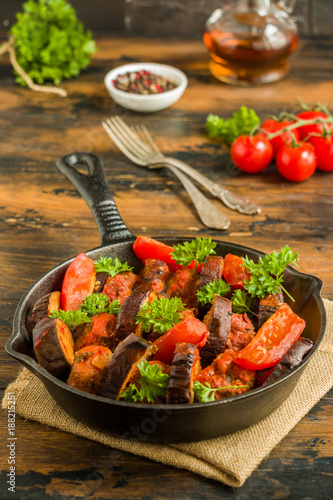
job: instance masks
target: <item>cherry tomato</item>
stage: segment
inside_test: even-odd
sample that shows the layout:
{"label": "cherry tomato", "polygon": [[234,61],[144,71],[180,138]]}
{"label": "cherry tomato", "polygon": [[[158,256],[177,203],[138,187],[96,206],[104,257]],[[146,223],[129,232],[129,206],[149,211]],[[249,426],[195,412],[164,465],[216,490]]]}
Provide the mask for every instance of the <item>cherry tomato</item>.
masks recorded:
{"label": "cherry tomato", "polygon": [[244,266],[242,258],[238,256],[231,254],[227,254],[224,259],[223,277],[227,283],[231,285],[233,289],[234,288],[244,289],[245,280],[250,280],[251,274],[247,272]]}
{"label": "cherry tomato", "polygon": [[[298,127],[299,136],[301,140],[307,139],[310,134],[321,134],[324,130],[324,125],[320,123],[313,123],[315,124],[305,125]],[[328,118],[327,114],[321,111],[303,111],[295,115],[299,118],[305,120],[314,120],[320,118]],[[326,124],[326,126],[328,129],[332,128],[332,125]]]}
{"label": "cherry tomato", "polygon": [[[269,139],[273,149],[273,155],[275,158],[279,149],[286,144],[290,144],[294,141],[299,142],[299,134],[298,129],[294,129],[289,132],[284,132],[280,135],[272,139]],[[275,133],[279,131],[282,131],[285,127],[290,126],[292,122],[286,120],[282,121],[278,121],[272,118],[262,122],[261,129],[270,133]],[[293,137],[292,140],[291,133]]]}
{"label": "cherry tomato", "polygon": [[262,326],[249,344],[242,350],[241,349],[233,361],[244,368],[252,370],[260,370],[270,368],[278,363],[301,334],[305,327],[305,321],[292,311],[288,304],[284,303],[277,310]]}
{"label": "cherry tomato", "polygon": [[237,138],[232,144],[230,152],[232,160],[237,167],[244,172],[251,174],[257,173],[265,169],[271,161],[273,157],[273,149],[270,143],[263,133],[254,136],[244,135]]}
{"label": "cherry tomato", "polygon": [[61,303],[61,309],[66,311],[71,310],[78,310],[81,304],[82,300],[93,292],[95,284],[96,272],[94,268],[94,261],[88,257],[84,252],[75,257],[67,269],[64,278],[62,286]]}
{"label": "cherry tomato", "polygon": [[206,342],[209,335],[209,332],[206,326],[199,320],[193,317],[189,317],[175,325],[169,330],[155,341],[154,343],[158,348],[154,358],[156,360],[161,361],[166,364],[171,364],[176,344],[179,343],[191,343],[196,345],[200,350]]}
{"label": "cherry tomato", "polygon": [[[147,259],[156,259],[160,260],[164,262],[168,265],[171,272],[174,272],[180,269],[183,269],[183,266],[176,264],[175,260],[171,258],[170,254],[174,251],[174,248],[165,244],[154,239],[149,237],[139,236],[134,242],[132,247],[135,254],[144,264]],[[191,268],[195,268],[197,263],[194,261],[187,267]],[[199,266],[198,271],[200,270],[201,266]]]}
{"label": "cherry tomato", "polygon": [[321,170],[326,172],[333,171],[333,135],[329,137],[321,136],[312,136],[307,140],[314,148],[315,152],[317,156],[317,168]]}
{"label": "cherry tomato", "polygon": [[312,175],[315,171],[317,163],[317,158],[313,147],[307,143],[301,143],[295,146],[284,145],[279,151],[276,158],[276,163],[279,171],[282,176],[291,181],[297,182],[305,180]]}

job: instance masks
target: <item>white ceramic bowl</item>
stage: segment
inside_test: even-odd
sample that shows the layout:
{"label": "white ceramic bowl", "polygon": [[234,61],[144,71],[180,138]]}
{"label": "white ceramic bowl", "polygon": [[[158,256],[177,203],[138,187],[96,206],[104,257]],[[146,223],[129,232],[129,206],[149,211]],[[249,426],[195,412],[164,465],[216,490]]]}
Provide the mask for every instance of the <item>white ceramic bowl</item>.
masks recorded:
{"label": "white ceramic bowl", "polygon": [[[105,85],[112,99],[125,108],[139,112],[144,112],[146,113],[158,111],[172,106],[183,94],[187,86],[188,82],[186,75],[181,71],[171,66],[155,63],[129,63],[115,68],[107,73],[104,80]],[[156,94],[140,95],[142,94],[133,94],[120,90],[115,87],[113,82],[118,76],[128,72],[140,71],[141,70],[147,70],[154,74],[160,75],[172,81],[177,85],[174,89]]]}

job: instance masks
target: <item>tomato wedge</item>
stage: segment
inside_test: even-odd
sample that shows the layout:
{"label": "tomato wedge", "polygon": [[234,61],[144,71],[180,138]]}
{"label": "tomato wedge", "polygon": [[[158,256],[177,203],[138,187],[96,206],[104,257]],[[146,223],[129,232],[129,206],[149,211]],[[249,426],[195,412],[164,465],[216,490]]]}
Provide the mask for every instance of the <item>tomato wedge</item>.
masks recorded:
{"label": "tomato wedge", "polygon": [[[172,259],[170,254],[174,251],[174,248],[156,240],[152,238],[143,236],[138,236],[133,245],[133,250],[136,256],[145,264],[146,259],[156,259],[160,260],[164,262],[168,265],[171,272],[174,272],[180,269],[184,269],[182,265],[178,265],[174,259]],[[196,261],[192,261],[190,265],[186,267],[192,268],[196,268]]]}
{"label": "tomato wedge", "polygon": [[189,317],[174,326],[153,343],[159,348],[155,355],[154,360],[161,361],[166,364],[171,364],[175,349],[176,343],[191,343],[196,345],[200,350],[206,342],[209,335],[209,332],[206,326],[199,320],[193,317]]}
{"label": "tomato wedge", "polygon": [[239,289],[244,289],[245,280],[250,280],[251,274],[247,272],[244,266],[242,258],[238,256],[231,254],[227,254],[224,259],[224,263],[223,276],[226,282],[232,286],[232,288]]}
{"label": "tomato wedge", "polygon": [[292,311],[288,304],[284,303],[277,310],[262,326],[251,342],[243,349],[238,354],[234,359],[236,363],[244,368],[252,370],[260,370],[272,367],[279,362],[301,334],[305,327],[305,321]]}
{"label": "tomato wedge", "polygon": [[78,310],[85,297],[93,293],[95,284],[96,272],[94,268],[94,261],[88,257],[84,252],[75,257],[67,269],[63,282],[61,298],[61,309],[66,311],[71,310]]}

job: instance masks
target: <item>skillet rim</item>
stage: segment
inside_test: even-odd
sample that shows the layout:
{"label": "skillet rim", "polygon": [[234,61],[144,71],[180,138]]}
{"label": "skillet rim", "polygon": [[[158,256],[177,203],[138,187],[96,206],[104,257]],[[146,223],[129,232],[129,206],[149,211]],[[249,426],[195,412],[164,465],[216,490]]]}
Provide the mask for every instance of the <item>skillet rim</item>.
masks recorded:
{"label": "skillet rim", "polygon": [[[100,396],[91,394],[74,388],[52,375],[42,367],[31,357],[14,349],[13,345],[16,340],[25,339],[20,329],[23,314],[27,309],[23,307],[31,293],[42,280],[53,274],[62,267],[68,266],[75,256],[62,262],[44,273],[25,291],[17,305],[13,320],[13,330],[5,345],[6,352],[39,378],[45,387],[44,378],[61,389],[92,401],[106,404],[110,407],[120,407],[134,410],[138,406],[142,412],[163,409],[171,410],[175,412],[187,413],[193,411],[223,405],[230,405],[234,402],[250,398],[259,395],[263,392],[269,392],[282,383],[287,383],[287,379],[295,377],[298,372],[303,370],[318,349],[323,339],[326,328],[326,313],[321,294],[323,283],[321,279],[313,275],[301,272],[290,266],[286,268],[292,276],[306,277],[311,280],[315,287],[311,295],[317,303],[321,320],[321,325],[318,337],[311,350],[297,367],[287,372],[274,382],[264,387],[259,387],[239,395],[219,400],[191,405],[172,404],[143,404],[137,405],[129,402],[113,400]],[[230,246],[243,253],[247,251],[257,257],[266,255],[265,253],[250,247],[226,241],[213,239],[217,244]],[[125,240],[96,247],[85,252],[88,256],[95,252],[112,249],[116,246],[125,244],[130,245],[137,238],[134,236]],[[178,237],[174,238],[158,236],[153,238],[164,243],[176,242],[180,243],[186,241],[195,240],[196,237]]]}

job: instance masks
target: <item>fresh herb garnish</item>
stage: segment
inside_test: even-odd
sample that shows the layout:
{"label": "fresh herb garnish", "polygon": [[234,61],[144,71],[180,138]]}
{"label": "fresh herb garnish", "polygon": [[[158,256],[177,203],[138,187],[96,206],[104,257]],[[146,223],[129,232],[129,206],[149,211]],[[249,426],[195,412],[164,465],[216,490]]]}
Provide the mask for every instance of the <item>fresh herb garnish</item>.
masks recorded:
{"label": "fresh herb garnish", "polygon": [[264,298],[266,294],[276,294],[283,290],[290,299],[294,301],[293,297],[288,292],[282,285],[283,279],[283,273],[287,265],[292,264],[297,265],[298,259],[298,255],[297,251],[293,253],[290,247],[287,245],[280,250],[280,252],[273,251],[272,253],[259,258],[258,263],[256,263],[247,257],[243,258],[244,266],[250,271],[251,275],[250,280],[245,280],[245,284],[244,287],[252,297]]}
{"label": "fresh herb garnish", "polygon": [[156,363],[152,364],[145,360],[137,364],[137,366],[140,372],[140,378],[137,383],[137,385],[132,383],[128,385],[124,391],[120,395],[125,401],[132,402],[142,401],[146,400],[150,403],[154,403],[157,398],[164,396],[168,384],[169,376],[168,374],[162,372],[161,366]]}
{"label": "fresh herb garnish", "polygon": [[74,311],[70,310],[68,311],[61,310],[57,311],[54,311],[48,316],[54,318],[58,318],[64,322],[71,330],[74,330],[78,325],[91,322],[91,318],[84,312],[80,310]]}
{"label": "fresh herb garnish", "polygon": [[213,250],[216,246],[216,243],[212,241],[210,237],[206,238],[202,238],[197,238],[189,242],[187,241],[182,244],[174,245],[174,250],[171,254],[171,258],[175,260],[177,264],[181,265],[185,267],[189,265],[193,261],[197,261],[198,264],[202,264],[207,256],[217,253]]}
{"label": "fresh herb garnish", "polygon": [[94,263],[94,267],[96,272],[108,272],[109,276],[113,277],[122,272],[131,272],[133,269],[133,267],[128,266],[127,262],[123,263],[116,257],[114,259],[110,257],[108,258],[104,257],[100,257],[100,259]]}
{"label": "fresh herb garnish", "polygon": [[180,312],[185,310],[184,304],[179,297],[165,298],[159,297],[150,302],[148,302],[142,306],[137,315],[135,320],[137,324],[142,323],[142,328],[145,332],[149,332],[152,326],[155,333],[162,334],[166,332],[176,324],[180,322]]}
{"label": "fresh herb garnish", "polygon": [[223,280],[215,280],[200,288],[197,293],[197,297],[199,302],[203,304],[211,303],[215,294],[222,296],[226,295],[231,289],[231,286]]}
{"label": "fresh herb garnish", "polygon": [[234,385],[216,388],[212,388],[208,382],[201,384],[198,380],[194,382],[193,388],[195,395],[199,402],[209,402],[215,400],[215,392],[222,390],[228,390],[232,389],[235,393],[237,389],[244,389],[249,387],[249,385],[245,385],[241,386]]}
{"label": "fresh herb garnish", "polygon": [[93,294],[86,296],[82,303],[80,308],[82,312],[86,313],[90,317],[101,313],[105,313],[117,315],[119,313],[120,305],[119,300],[116,299],[109,303],[110,299],[106,294],[100,293],[93,293]]}
{"label": "fresh herb garnish", "polygon": [[251,133],[260,122],[260,119],[254,110],[243,105],[239,110],[235,112],[231,117],[225,119],[213,114],[209,114],[206,121],[206,130],[210,138],[216,138],[220,139],[228,146],[230,146],[236,138],[242,135]]}
{"label": "fresh herb garnish", "polygon": [[233,312],[240,314],[242,314],[248,312],[257,316],[257,312],[256,314],[251,308],[253,303],[253,299],[249,294],[242,290],[238,289],[236,290],[235,290],[231,298],[231,299],[233,306]]}

